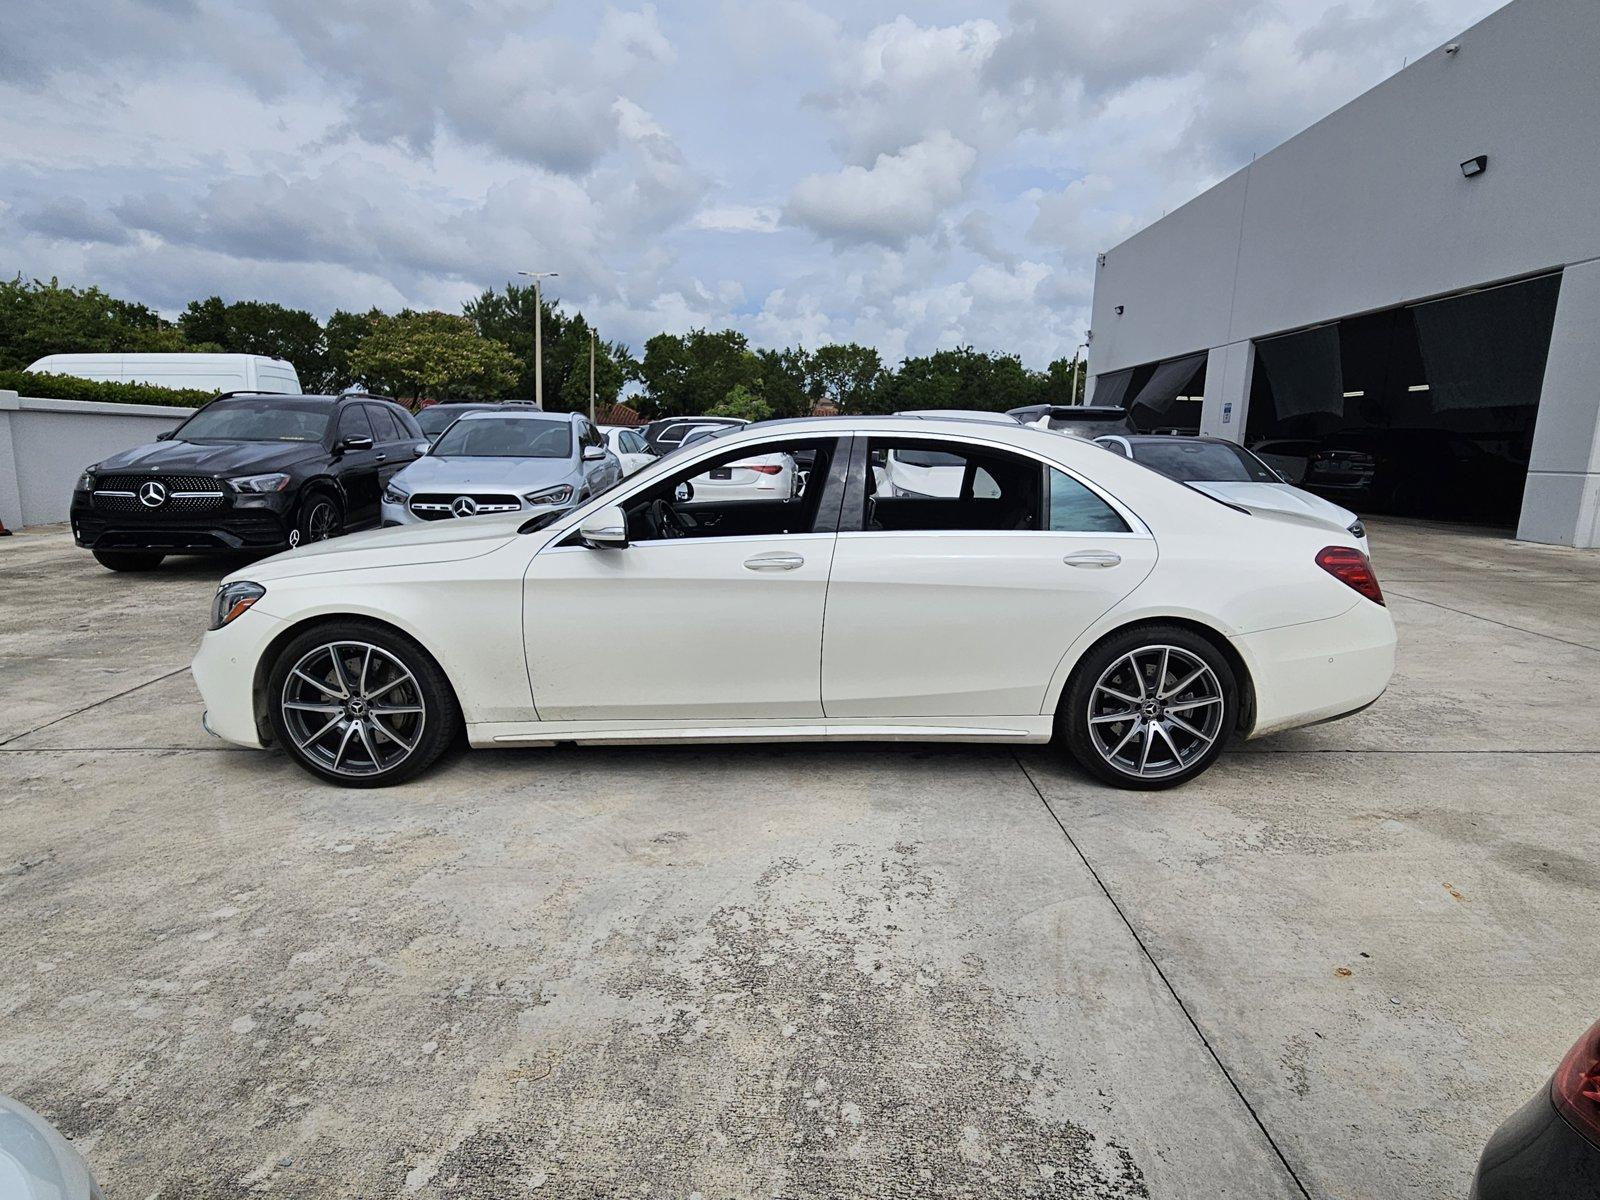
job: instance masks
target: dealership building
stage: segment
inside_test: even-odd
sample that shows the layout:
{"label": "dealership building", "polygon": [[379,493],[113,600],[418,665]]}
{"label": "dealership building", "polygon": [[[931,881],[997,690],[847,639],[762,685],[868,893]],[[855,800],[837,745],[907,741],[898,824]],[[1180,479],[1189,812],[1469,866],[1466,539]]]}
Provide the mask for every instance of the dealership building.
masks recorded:
{"label": "dealership building", "polygon": [[1600,546],[1600,1],[1516,0],[1375,88],[1101,256],[1096,277],[1089,356],[1093,403],[1125,405],[1140,429],[1205,433],[1248,444],[1347,507],[1513,527],[1522,539],[1578,546]]}

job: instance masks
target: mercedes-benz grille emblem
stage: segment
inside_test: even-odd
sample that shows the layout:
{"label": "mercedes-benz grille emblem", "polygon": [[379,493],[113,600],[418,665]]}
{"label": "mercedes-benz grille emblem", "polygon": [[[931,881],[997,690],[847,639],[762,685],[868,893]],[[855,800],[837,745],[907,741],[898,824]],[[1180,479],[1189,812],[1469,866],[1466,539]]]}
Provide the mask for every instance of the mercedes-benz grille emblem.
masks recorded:
{"label": "mercedes-benz grille emblem", "polygon": [[138,498],[143,505],[152,508],[158,507],[166,502],[168,495],[166,488],[162,483],[150,479],[140,486],[138,492]]}
{"label": "mercedes-benz grille emblem", "polygon": [[470,496],[458,496],[451,504],[451,511],[458,518],[474,516],[478,511],[478,503]]}

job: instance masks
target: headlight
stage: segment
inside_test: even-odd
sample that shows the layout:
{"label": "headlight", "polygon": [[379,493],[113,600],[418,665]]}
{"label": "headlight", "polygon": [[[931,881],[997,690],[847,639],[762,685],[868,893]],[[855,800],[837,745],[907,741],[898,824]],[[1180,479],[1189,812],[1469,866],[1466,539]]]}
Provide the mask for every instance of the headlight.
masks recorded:
{"label": "headlight", "polygon": [[227,480],[235,490],[245,493],[271,493],[283,491],[290,483],[290,476],[284,472],[233,478]]}
{"label": "headlight", "polygon": [[214,598],[209,630],[217,630],[230,623],[246,611],[265,594],[265,587],[253,582],[239,581],[223,583],[218,589]]}
{"label": "headlight", "polygon": [[94,489],[95,481],[95,477],[92,469],[83,472],[78,479],[75,486],[75,491],[80,492],[89,492]]}
{"label": "headlight", "polygon": [[529,504],[540,504],[559,505],[569,503],[574,494],[574,488],[569,485],[560,485],[527,493],[523,497]]}
{"label": "headlight", "polygon": [[403,490],[395,484],[391,483],[385,489],[383,495],[384,501],[394,504],[404,504],[409,498],[409,493]]}

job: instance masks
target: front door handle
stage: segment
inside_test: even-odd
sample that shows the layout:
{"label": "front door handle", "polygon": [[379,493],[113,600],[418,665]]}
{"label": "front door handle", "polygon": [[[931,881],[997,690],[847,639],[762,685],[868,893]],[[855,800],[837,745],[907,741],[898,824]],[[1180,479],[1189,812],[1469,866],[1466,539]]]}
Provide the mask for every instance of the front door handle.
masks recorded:
{"label": "front door handle", "polygon": [[383,453],[379,453],[376,457],[376,462],[383,463],[387,461],[387,455]]}
{"label": "front door handle", "polygon": [[1122,558],[1114,552],[1099,550],[1088,550],[1066,555],[1063,560],[1066,565],[1081,568],[1109,568],[1120,564]]}
{"label": "front door handle", "polygon": [[748,569],[756,571],[784,571],[793,570],[802,566],[805,560],[800,554],[788,552],[771,552],[754,556],[744,561],[744,566]]}

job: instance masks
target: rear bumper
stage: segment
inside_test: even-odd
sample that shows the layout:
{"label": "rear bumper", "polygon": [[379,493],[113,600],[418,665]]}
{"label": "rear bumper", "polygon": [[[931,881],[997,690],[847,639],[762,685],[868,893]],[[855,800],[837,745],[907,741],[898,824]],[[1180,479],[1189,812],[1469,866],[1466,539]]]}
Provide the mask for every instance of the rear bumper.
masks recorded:
{"label": "rear bumper", "polygon": [[1256,721],[1249,735],[1253,737],[1349,715],[1372,703],[1384,692],[1394,671],[1396,634],[1388,609],[1361,598],[1351,609],[1334,618],[1268,630],[1233,639],[1251,672],[1256,694]]}
{"label": "rear bumper", "polygon": [[1498,1128],[1485,1147],[1471,1185],[1471,1200],[1591,1200],[1600,1193],[1600,1149],[1585,1139],[1555,1109],[1548,1084]]}

